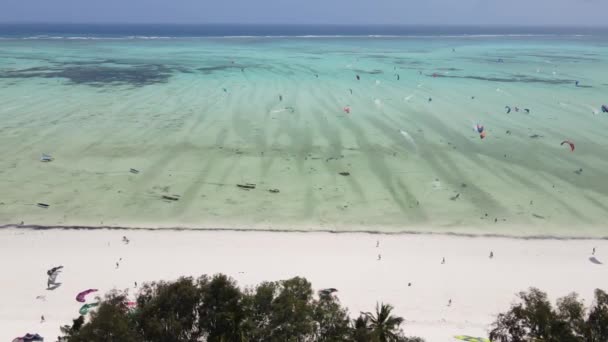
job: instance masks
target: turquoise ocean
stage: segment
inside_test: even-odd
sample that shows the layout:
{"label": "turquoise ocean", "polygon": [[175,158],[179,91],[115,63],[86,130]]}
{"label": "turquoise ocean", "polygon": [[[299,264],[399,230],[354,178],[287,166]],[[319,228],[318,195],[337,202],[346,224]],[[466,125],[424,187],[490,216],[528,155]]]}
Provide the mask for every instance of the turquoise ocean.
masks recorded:
{"label": "turquoise ocean", "polygon": [[[608,115],[600,107],[608,102],[608,33],[589,29],[257,27],[26,26],[0,25],[0,225],[114,227],[217,228],[401,232],[429,232],[529,236],[608,237]],[[44,153],[53,161],[40,161]],[[255,184],[251,190],[237,185]],[[477,126],[483,126],[483,140]]]}

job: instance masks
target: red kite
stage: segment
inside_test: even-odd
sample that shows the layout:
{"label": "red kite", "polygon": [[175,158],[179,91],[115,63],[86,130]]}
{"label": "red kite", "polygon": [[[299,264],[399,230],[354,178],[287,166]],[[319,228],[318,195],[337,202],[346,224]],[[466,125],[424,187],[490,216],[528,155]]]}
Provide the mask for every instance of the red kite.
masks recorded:
{"label": "red kite", "polygon": [[563,140],[565,141],[562,141],[560,145],[568,144],[570,147],[572,153],[575,149],[575,147],[574,143],[568,140]]}

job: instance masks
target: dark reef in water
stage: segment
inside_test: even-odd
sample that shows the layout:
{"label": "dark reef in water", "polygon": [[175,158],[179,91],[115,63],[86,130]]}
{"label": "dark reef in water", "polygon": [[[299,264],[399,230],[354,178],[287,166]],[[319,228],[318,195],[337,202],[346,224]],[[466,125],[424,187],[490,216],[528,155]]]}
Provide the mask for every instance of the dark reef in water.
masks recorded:
{"label": "dark reef in water", "polygon": [[205,67],[197,68],[196,70],[203,72],[205,74],[211,74],[215,72],[222,71],[226,71],[234,69],[235,71],[244,70],[251,67],[251,66],[232,64],[227,64],[225,65],[218,65]]}
{"label": "dark reef in water", "polygon": [[361,74],[383,74],[383,71],[378,69],[370,70],[352,69],[355,72]]}
{"label": "dark reef in water", "polygon": [[126,85],[138,87],[160,83],[166,83],[175,71],[182,71],[159,64],[134,64],[125,66],[121,65],[93,62],[71,62],[60,65],[56,63],[52,66],[45,66],[14,70],[6,70],[0,71],[0,78],[12,78],[16,79],[31,78],[60,78],[67,79],[69,83],[73,84],[94,86],[98,87],[106,85]]}
{"label": "dark reef in water", "polygon": [[555,85],[566,84],[573,84],[575,80],[563,79],[550,79],[534,77],[526,75],[511,75],[511,77],[498,77],[482,76],[468,75],[462,76],[454,75],[450,75],[435,73],[437,74],[426,75],[430,77],[445,78],[470,79],[493,82],[516,83],[538,83]]}
{"label": "dark reef in water", "polygon": [[546,54],[527,54],[526,56],[542,58],[546,58],[553,61],[572,62],[578,62],[582,61],[591,62],[600,61],[601,59],[590,57],[584,57],[580,55],[572,56],[564,55],[560,55],[554,54],[556,55]]}
{"label": "dark reef in water", "polygon": [[460,69],[451,67],[439,67],[441,68],[437,68],[437,70],[446,71],[461,71],[464,69]]}

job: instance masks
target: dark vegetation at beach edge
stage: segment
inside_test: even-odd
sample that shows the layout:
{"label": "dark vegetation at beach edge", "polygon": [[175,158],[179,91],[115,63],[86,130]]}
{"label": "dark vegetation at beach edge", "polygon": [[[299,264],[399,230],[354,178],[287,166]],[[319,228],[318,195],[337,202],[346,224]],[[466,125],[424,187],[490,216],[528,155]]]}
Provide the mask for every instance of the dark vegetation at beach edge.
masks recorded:
{"label": "dark vegetation at beach edge", "polygon": [[[336,296],[337,289],[323,289],[315,296],[310,282],[301,277],[275,282],[263,282],[254,288],[240,289],[234,280],[221,274],[211,277],[204,275],[197,279],[189,277],[170,282],[157,282],[145,284],[140,288],[135,302],[128,302],[127,291],[113,291],[100,298],[97,310],[90,313],[90,318],[87,323],[83,315],[73,320],[72,324],[61,327],[64,336],[58,339],[63,342],[133,341],[193,342],[198,341],[319,341],[424,342],[420,337],[406,337],[401,327],[405,319],[392,314],[393,306],[377,302],[374,312],[363,312],[353,321]],[[588,309],[574,293],[559,299],[555,308],[549,303],[546,293],[531,287],[527,292],[520,292],[516,303],[506,312],[498,315],[490,330],[490,341],[507,342],[541,341],[546,342],[608,342],[608,293],[596,289],[594,302]],[[480,337],[474,341],[489,341]],[[84,304],[93,307],[98,303]],[[458,337],[467,341],[465,336]]]}
{"label": "dark vegetation at beach edge", "polygon": [[351,321],[346,308],[342,307],[335,293],[338,289],[327,289],[319,291],[317,300],[309,281],[299,277],[277,282],[263,282],[254,288],[241,290],[234,280],[221,274],[212,277],[202,276],[198,279],[181,278],[173,282],[158,282],[143,285],[139,290],[135,306],[128,304],[125,292],[114,291],[107,294],[96,311],[91,313],[90,321],[85,324],[83,315],[74,320],[72,326],[63,326],[62,331],[65,335],[60,341],[73,342],[120,341],[161,341],[165,342],[210,341],[387,341],[422,342],[422,339],[405,337],[400,326],[405,320],[392,314],[393,306],[386,304],[377,304],[374,312],[361,313],[357,319]]}

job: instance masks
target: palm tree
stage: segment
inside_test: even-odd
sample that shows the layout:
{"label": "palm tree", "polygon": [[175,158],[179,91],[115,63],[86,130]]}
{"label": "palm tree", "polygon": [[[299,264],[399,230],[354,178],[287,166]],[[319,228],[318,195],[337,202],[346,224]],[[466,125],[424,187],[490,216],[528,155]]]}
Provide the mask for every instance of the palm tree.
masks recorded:
{"label": "palm tree", "polygon": [[371,331],[369,322],[369,318],[363,313],[356,319],[352,323],[352,327],[351,331],[352,335],[352,341],[359,342],[369,342],[371,339]]}
{"label": "palm tree", "polygon": [[381,342],[390,342],[399,341],[402,337],[400,326],[403,322],[405,320],[401,317],[391,315],[391,313],[394,308],[390,304],[378,303],[377,302],[375,315],[369,312],[361,314],[369,319],[369,327],[373,335]]}

